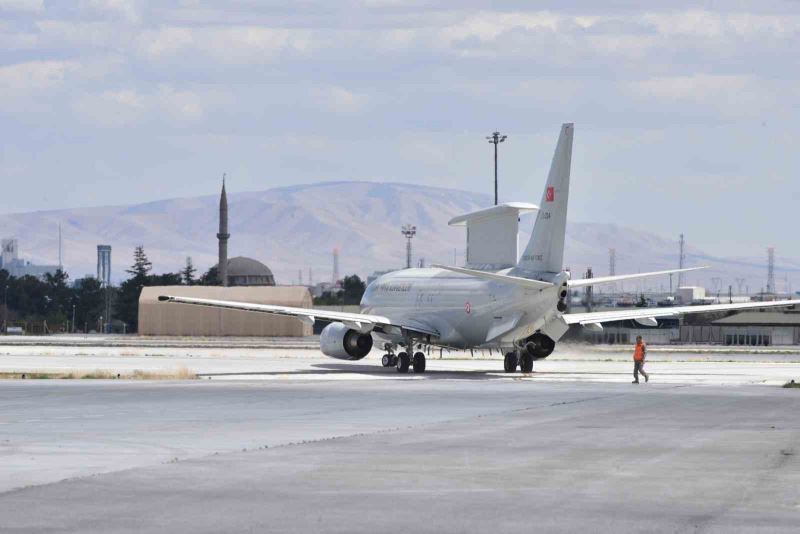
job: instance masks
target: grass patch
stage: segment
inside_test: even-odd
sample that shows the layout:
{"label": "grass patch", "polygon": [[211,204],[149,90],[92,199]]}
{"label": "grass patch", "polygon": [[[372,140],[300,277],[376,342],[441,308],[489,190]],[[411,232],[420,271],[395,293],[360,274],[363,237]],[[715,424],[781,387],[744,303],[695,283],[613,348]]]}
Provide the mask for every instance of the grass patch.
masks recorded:
{"label": "grass patch", "polygon": [[783,388],[795,388],[800,389],[800,383],[799,383],[794,380],[790,380],[790,381],[783,385]]}
{"label": "grass patch", "polygon": [[104,380],[120,379],[129,380],[193,380],[198,378],[197,374],[184,367],[171,371],[151,371],[135,370],[132,372],[116,373],[111,371],[102,370],[61,372],[0,372],[0,379],[23,380],[30,379],[34,380],[51,379],[61,379],[74,380],[85,379],[89,380],[93,379]]}

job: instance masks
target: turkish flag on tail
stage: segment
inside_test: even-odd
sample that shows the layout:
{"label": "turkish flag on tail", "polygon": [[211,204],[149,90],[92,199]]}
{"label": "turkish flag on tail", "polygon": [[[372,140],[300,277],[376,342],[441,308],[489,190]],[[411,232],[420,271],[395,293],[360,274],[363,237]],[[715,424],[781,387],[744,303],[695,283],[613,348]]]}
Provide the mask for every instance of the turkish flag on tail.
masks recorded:
{"label": "turkish flag on tail", "polygon": [[546,199],[545,197],[546,202],[553,202],[554,200],[554,186],[548,186],[546,190]]}

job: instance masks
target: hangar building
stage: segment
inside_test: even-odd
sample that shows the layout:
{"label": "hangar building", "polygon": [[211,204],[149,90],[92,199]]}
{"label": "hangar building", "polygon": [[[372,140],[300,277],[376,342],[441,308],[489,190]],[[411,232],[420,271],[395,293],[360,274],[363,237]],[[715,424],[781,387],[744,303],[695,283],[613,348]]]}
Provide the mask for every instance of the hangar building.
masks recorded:
{"label": "hangar building", "polygon": [[139,334],[144,335],[177,336],[222,336],[299,337],[312,335],[312,327],[295,318],[236,310],[229,310],[172,303],[157,302],[158,295],[166,295],[280,305],[307,308],[312,308],[312,299],[307,287],[271,286],[246,286],[230,287],[208,286],[154,286],[143,288],[139,301]]}

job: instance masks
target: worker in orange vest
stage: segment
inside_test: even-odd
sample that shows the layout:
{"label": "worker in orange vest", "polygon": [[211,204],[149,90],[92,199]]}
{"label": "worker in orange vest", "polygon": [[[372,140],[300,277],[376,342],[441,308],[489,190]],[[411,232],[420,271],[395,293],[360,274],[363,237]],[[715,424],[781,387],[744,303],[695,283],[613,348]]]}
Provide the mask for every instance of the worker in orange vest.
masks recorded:
{"label": "worker in orange vest", "polygon": [[644,376],[646,382],[649,382],[649,375],[643,370],[646,354],[646,344],[642,341],[642,336],[638,335],[636,339],[636,343],[633,357],[634,361],[634,372],[633,370],[634,379],[633,383],[639,384],[639,372]]}

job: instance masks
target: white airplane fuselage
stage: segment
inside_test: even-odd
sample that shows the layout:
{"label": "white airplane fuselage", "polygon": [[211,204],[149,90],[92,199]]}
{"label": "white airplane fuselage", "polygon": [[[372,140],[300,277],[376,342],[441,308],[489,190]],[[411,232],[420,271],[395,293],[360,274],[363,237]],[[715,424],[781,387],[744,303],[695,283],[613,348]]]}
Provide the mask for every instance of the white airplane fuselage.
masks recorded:
{"label": "white airplane fuselage", "polygon": [[[557,285],[546,289],[531,289],[459,274],[436,268],[418,268],[397,271],[383,275],[367,287],[361,302],[362,313],[386,316],[401,324],[417,324],[437,331],[440,335],[431,341],[437,345],[459,348],[470,348],[485,345],[508,346],[558,321],[559,313],[556,308],[561,288]],[[396,342],[399,337],[382,335],[380,337]],[[551,282],[566,276],[556,274]],[[564,332],[554,333],[556,341]]]}

